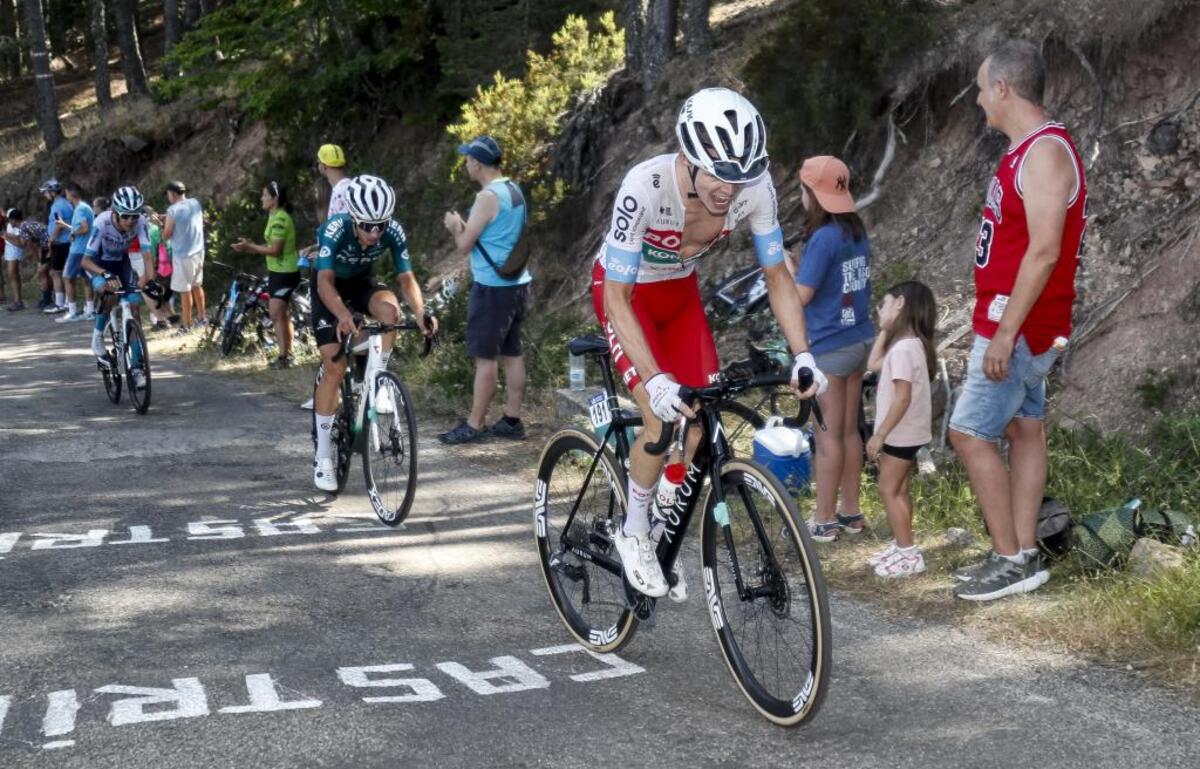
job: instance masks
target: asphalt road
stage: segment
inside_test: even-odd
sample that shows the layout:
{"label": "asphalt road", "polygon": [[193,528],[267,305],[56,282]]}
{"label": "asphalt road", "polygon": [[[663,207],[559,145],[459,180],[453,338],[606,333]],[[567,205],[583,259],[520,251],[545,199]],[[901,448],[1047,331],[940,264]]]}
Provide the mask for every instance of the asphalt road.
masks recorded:
{"label": "asphalt road", "polygon": [[662,608],[655,629],[642,633],[615,659],[596,659],[573,647],[549,604],[534,556],[528,480],[479,465],[437,445],[431,420],[423,420],[419,494],[407,526],[398,532],[374,527],[357,460],[347,492],[335,500],[311,489],[307,411],[258,387],[155,361],[154,404],[146,417],[107,402],[87,350],[87,324],[57,325],[30,313],[0,315],[0,767],[773,767],[1058,767],[1195,766],[1200,709],[1126,674],[1062,657],[1006,649],[920,619],[897,621],[852,600],[834,599],[834,675],[822,713],[804,729],[783,730],[760,719],[736,689],[720,658],[702,600]]}

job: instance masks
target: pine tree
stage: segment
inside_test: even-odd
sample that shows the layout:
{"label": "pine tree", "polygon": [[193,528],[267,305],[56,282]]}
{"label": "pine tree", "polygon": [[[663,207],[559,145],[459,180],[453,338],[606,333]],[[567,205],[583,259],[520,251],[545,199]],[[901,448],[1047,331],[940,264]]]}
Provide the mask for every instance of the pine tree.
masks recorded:
{"label": "pine tree", "polygon": [[53,153],[65,140],[58,114],[58,102],[51,67],[42,6],[40,0],[24,0],[24,7],[27,38],[29,42],[30,56],[35,77],[36,115],[47,149]]}

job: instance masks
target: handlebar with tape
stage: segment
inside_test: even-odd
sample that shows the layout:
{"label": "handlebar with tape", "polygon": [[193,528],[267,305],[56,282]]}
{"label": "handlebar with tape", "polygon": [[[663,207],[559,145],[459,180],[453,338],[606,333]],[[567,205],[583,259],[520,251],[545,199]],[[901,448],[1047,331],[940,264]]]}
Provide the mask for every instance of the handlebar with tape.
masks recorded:
{"label": "handlebar with tape", "polygon": [[[718,384],[700,388],[680,387],[679,398],[686,403],[696,397],[718,398],[729,391],[729,384]],[[663,428],[659,440],[653,443],[647,443],[644,448],[647,453],[656,456],[664,454],[668,449],[674,436],[675,424],[671,422],[663,422]],[[762,377],[755,377],[747,387],[765,387],[790,384],[790,374],[778,374]],[[813,419],[822,431],[826,429],[820,405],[816,397],[801,402],[811,405]],[[813,385],[813,375],[810,369],[802,368],[799,373],[799,389],[804,392]]]}

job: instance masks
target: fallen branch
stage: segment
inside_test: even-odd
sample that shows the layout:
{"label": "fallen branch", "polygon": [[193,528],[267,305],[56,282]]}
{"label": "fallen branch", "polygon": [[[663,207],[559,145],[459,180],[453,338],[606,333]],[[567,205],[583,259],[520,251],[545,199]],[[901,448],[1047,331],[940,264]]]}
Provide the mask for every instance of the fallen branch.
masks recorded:
{"label": "fallen branch", "polygon": [[1181,116],[1190,110],[1200,98],[1200,89],[1197,89],[1187,100],[1182,107],[1176,110],[1165,110],[1157,113],[1133,120],[1121,123],[1104,133],[1101,138],[1105,138],[1112,134],[1116,133],[1127,128],[1139,125],[1152,121],[1156,121],[1161,118],[1175,118]]}
{"label": "fallen branch", "polygon": [[857,207],[859,211],[876,202],[881,195],[884,176],[894,160],[895,153],[897,129],[894,120],[894,113],[889,113],[888,120],[888,138],[884,154],[873,178],[871,191],[857,201]]}
{"label": "fallen branch", "polygon": [[951,101],[948,108],[953,108],[957,102],[961,100],[975,86],[975,82],[971,82],[956,95]]}

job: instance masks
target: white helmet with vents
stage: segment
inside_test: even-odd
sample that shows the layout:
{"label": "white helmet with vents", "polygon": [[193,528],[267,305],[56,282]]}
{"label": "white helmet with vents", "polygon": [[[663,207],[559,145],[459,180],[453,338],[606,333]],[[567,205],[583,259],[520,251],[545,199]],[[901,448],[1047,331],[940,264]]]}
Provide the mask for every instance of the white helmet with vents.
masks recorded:
{"label": "white helmet with vents", "polygon": [[113,193],[112,200],[112,206],[117,214],[134,214],[142,212],[144,204],[144,197],[136,187],[132,186],[122,186]]}
{"label": "white helmet with vents", "polygon": [[357,222],[384,222],[391,219],[395,206],[395,194],[391,187],[381,178],[369,175],[359,175],[352,180],[347,193],[347,199],[350,215]]}
{"label": "white helmet with vents", "polygon": [[707,88],[693,94],[682,106],[676,124],[676,131],[683,153],[691,163],[724,182],[739,184],[751,182],[762,176],[767,170],[769,163],[767,151],[765,125],[758,111],[745,97],[727,88]]}

